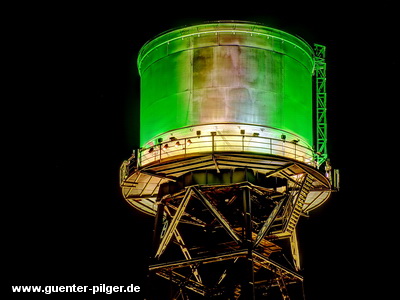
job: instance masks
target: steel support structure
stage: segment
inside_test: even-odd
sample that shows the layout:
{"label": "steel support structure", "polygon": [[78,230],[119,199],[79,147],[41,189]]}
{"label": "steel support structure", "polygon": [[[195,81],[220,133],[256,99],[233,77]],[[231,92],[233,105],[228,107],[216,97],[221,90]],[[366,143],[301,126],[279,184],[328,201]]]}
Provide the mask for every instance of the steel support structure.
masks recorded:
{"label": "steel support structure", "polygon": [[[158,207],[155,219],[153,257],[150,267],[151,278],[161,277],[171,282],[176,288],[174,299],[192,298],[189,291],[197,295],[219,299],[246,300],[271,299],[260,295],[261,289],[278,291],[283,300],[290,300],[290,286],[294,284],[302,285],[302,277],[297,273],[300,269],[300,264],[295,227],[301,215],[301,209],[308,194],[313,187],[314,177],[295,164],[289,164],[266,176],[272,182],[278,181],[281,183],[270,185],[264,181],[265,187],[254,184],[254,171],[246,169],[231,172],[219,170],[199,172],[187,177],[161,185],[157,199]],[[278,240],[287,240],[292,254],[294,268],[270,257],[272,253],[280,253],[282,249]],[[198,241],[203,232],[208,232],[205,239]],[[212,178],[220,184],[209,183]],[[188,230],[186,226],[198,228]],[[199,184],[192,184],[199,181],[204,181]],[[231,182],[236,177],[238,182]],[[279,186],[282,191],[276,191]],[[180,229],[180,224],[186,224]]]}
{"label": "steel support structure", "polygon": [[325,59],[326,51],[326,47],[318,44],[314,44],[315,56],[315,86],[316,108],[316,151],[317,155],[316,159],[318,166],[319,166],[325,162],[327,158],[327,104],[326,81],[326,64]]}
{"label": "steel support structure", "polygon": [[[155,215],[153,245],[149,268],[149,291],[155,294],[145,298],[150,300],[181,299],[229,299],[234,300],[273,299],[292,300],[302,286],[302,276],[298,274],[301,270],[296,228],[299,219],[311,209],[323,203],[330,193],[330,184],[328,179],[316,169],[304,163],[268,155],[259,155],[240,153],[226,153],[217,152],[197,157],[182,157],[154,163],[145,167],[136,167],[123,166],[128,171],[124,174],[123,189],[125,198],[135,207]],[[163,278],[169,282],[166,288]]]}

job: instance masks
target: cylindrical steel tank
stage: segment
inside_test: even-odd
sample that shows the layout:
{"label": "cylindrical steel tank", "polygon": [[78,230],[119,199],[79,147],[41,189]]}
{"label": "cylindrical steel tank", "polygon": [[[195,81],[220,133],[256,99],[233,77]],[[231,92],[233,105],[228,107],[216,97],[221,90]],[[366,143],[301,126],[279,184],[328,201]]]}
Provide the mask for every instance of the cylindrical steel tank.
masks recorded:
{"label": "cylindrical steel tank", "polygon": [[312,103],[312,74],[314,66],[313,49],[301,39],[285,32],[257,24],[236,22],[216,22],[177,29],[163,33],[143,46],[138,57],[138,67],[141,79],[140,123],[140,143],[143,148],[150,147],[168,139],[168,137],[181,138],[193,136],[197,133],[218,132],[222,134],[243,133],[277,139],[295,140],[297,144],[311,149],[313,144]]}

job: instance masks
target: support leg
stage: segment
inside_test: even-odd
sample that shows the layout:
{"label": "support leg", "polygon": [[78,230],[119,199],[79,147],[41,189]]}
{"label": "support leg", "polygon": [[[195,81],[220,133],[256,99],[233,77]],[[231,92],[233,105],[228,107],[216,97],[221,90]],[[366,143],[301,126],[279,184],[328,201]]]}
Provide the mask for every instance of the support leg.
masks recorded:
{"label": "support leg", "polygon": [[254,277],[253,251],[252,233],[251,212],[251,204],[250,189],[246,187],[243,190],[243,200],[244,228],[244,242],[243,244],[246,249],[247,247],[247,253],[245,265],[245,283],[243,289],[243,293],[244,299],[255,300]]}

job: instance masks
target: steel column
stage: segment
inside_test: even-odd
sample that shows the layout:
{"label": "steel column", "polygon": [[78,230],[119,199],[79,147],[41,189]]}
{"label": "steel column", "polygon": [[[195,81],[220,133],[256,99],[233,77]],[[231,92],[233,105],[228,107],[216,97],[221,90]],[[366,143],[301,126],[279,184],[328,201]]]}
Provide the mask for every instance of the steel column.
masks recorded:
{"label": "steel column", "polygon": [[244,299],[253,300],[255,299],[254,276],[253,252],[252,231],[252,223],[251,202],[250,187],[243,187],[243,201],[244,227],[243,246],[247,249],[247,253],[245,265],[245,283],[243,289],[243,293]]}

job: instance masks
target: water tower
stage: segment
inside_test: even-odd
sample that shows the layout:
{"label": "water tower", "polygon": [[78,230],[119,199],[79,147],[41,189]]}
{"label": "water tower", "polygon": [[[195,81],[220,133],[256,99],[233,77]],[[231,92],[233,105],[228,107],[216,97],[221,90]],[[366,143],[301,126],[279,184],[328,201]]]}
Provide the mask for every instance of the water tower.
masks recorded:
{"label": "water tower", "polygon": [[167,290],[161,299],[203,299],[294,299],[301,292],[302,280],[296,226],[300,218],[326,201],[331,194],[333,178],[327,158],[326,136],[325,47],[318,45],[312,47],[300,38],[279,30],[248,22],[222,21],[171,30],[156,37],[143,46],[138,57],[138,67],[141,79],[140,122],[140,147],[121,167],[121,186],[124,199],[135,208],[155,218],[153,248],[149,270],[152,289],[158,289],[157,280],[169,282]]}

